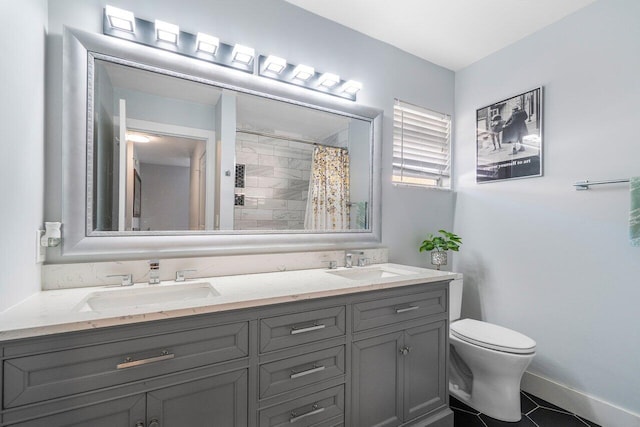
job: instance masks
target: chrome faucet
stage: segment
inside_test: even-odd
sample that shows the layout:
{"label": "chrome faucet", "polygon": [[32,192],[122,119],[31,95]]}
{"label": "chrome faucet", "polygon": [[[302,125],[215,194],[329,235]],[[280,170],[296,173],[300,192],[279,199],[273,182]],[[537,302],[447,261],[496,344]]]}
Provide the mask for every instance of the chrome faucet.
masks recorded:
{"label": "chrome faucet", "polygon": [[153,259],[149,261],[150,270],[149,271],[149,284],[160,284],[160,280],[159,261],[158,259]]}
{"label": "chrome faucet", "polygon": [[115,275],[109,275],[106,277],[117,277],[121,278],[121,286],[132,286],[133,284],[132,274],[117,274]]}
{"label": "chrome faucet", "polygon": [[184,270],[180,270],[176,271],[175,281],[178,282],[184,282],[186,279],[186,274],[188,273],[195,272],[198,270],[194,269],[186,269]]}
{"label": "chrome faucet", "polygon": [[345,258],[345,268],[352,268],[353,266],[353,255],[364,255],[364,252],[360,251],[354,251],[346,253]]}

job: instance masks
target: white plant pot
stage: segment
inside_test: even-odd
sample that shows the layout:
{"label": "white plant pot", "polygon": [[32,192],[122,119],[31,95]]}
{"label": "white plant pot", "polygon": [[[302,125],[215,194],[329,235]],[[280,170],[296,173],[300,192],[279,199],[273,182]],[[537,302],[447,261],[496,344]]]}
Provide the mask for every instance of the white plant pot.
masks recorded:
{"label": "white plant pot", "polygon": [[440,270],[440,266],[445,265],[447,265],[447,252],[445,251],[432,251],[431,254],[431,264],[436,266],[437,270]]}

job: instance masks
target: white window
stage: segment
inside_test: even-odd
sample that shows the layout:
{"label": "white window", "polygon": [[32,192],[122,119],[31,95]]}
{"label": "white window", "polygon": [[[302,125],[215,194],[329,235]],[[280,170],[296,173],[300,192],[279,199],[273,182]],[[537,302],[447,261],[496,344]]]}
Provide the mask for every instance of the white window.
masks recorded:
{"label": "white window", "polygon": [[435,112],[395,99],[394,108],[393,170],[393,182],[395,183],[447,189],[451,189],[450,168],[450,154],[451,116]]}

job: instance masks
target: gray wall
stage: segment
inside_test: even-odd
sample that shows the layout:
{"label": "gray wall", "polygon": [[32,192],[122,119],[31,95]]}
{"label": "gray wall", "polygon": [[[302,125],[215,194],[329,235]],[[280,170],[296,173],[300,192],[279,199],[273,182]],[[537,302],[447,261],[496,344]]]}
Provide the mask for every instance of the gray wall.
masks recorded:
{"label": "gray wall", "polygon": [[43,224],[44,136],[44,92],[45,40],[47,28],[47,0],[24,0],[19,2],[0,1],[0,50],[2,57],[0,68],[0,92],[4,101],[0,104],[0,144],[2,151],[0,158],[0,195],[2,206],[0,210],[0,312],[40,289],[40,265],[36,263],[36,230],[42,228]]}
{"label": "gray wall", "polygon": [[[600,0],[592,5],[456,74],[455,167],[458,193],[454,229],[465,241],[455,260],[455,270],[465,273],[463,314],[514,328],[537,340],[537,354],[529,371],[640,414],[638,355],[640,351],[640,331],[637,305],[640,300],[640,250],[630,246],[628,237],[629,185],[601,186],[585,192],[576,192],[571,185],[576,180],[625,178],[640,174],[640,143],[638,139],[640,101],[640,3],[636,0]],[[544,177],[479,185],[475,184],[475,109],[543,84],[544,88]]]}
{"label": "gray wall", "polygon": [[185,167],[140,163],[141,190],[141,217],[140,230],[189,230],[189,214],[190,204],[189,200],[190,184],[190,167]]}
{"label": "gray wall", "polygon": [[[383,201],[382,225],[383,244],[389,246],[392,260],[409,264],[426,265],[426,258],[416,250],[424,234],[435,229],[452,227],[453,213],[453,193],[393,187],[391,183],[392,123],[392,110],[394,97],[448,114],[453,114],[454,75],[451,71],[434,65],[397,49],[314,15],[280,0],[189,0],[178,2],[171,0],[145,1],[115,0],[108,3],[132,11],[138,16],[149,20],[158,19],[176,23],[185,31],[193,33],[200,31],[211,33],[226,42],[236,42],[251,46],[259,52],[279,55],[295,63],[309,63],[319,70],[336,72],[347,78],[361,81],[364,87],[358,96],[358,103],[386,110],[383,127]],[[63,24],[100,34],[102,25],[101,10],[106,2],[99,0],[60,0],[51,3],[50,18],[50,54],[55,57],[48,72],[48,79],[51,108],[48,142],[53,152],[60,153],[61,60],[61,34]],[[47,165],[47,194],[45,215],[47,219],[59,219],[61,215],[60,201],[60,157],[50,159]]]}

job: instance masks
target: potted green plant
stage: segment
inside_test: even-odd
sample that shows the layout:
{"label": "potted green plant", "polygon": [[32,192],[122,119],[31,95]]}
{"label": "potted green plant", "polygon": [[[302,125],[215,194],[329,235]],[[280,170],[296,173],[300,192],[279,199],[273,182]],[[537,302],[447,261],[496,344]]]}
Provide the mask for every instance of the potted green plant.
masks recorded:
{"label": "potted green plant", "polygon": [[424,240],[419,248],[419,252],[427,251],[431,251],[431,263],[436,266],[437,270],[440,270],[441,265],[447,265],[447,250],[459,251],[459,247],[462,243],[461,238],[455,234],[441,229],[438,232],[443,236],[434,236],[433,234],[429,234],[426,240]]}

